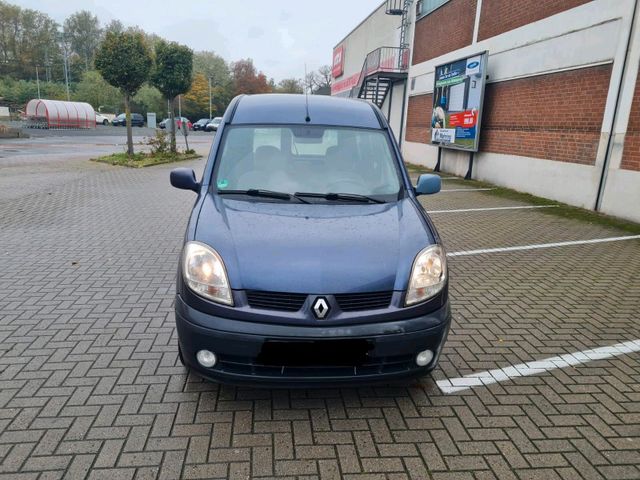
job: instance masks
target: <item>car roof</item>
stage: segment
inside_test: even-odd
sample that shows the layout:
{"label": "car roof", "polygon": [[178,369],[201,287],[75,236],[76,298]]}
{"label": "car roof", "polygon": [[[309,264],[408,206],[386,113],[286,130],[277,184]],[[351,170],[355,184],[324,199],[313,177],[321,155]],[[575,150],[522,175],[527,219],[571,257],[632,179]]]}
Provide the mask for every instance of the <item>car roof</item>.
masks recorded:
{"label": "car roof", "polygon": [[[343,126],[382,129],[380,121],[373,107],[365,101],[318,95],[274,94],[261,94],[259,95],[248,95],[240,97],[231,120],[230,124],[297,124]],[[310,121],[307,121],[307,101],[308,103],[308,113]]]}

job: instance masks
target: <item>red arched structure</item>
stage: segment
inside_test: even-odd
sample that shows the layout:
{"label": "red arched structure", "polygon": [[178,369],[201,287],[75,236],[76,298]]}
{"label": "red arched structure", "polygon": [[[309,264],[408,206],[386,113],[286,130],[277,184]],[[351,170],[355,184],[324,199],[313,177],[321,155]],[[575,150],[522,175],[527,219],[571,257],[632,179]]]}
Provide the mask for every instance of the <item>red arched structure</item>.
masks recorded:
{"label": "red arched structure", "polygon": [[83,129],[96,128],[96,118],[94,109],[90,104],[82,102],[73,102],[43,99],[32,99],[27,104],[25,110],[28,126],[38,128],[61,129]]}

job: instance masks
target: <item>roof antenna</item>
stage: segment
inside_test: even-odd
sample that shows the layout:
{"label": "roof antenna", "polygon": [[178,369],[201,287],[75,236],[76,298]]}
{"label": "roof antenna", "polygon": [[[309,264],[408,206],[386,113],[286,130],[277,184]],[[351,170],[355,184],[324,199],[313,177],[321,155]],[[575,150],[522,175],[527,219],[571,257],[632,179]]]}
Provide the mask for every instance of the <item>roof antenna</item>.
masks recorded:
{"label": "roof antenna", "polygon": [[306,113],[305,122],[309,123],[311,120],[309,113],[308,96],[308,85],[306,85],[306,84],[308,78],[306,61],[304,65],[305,71],[305,101]]}

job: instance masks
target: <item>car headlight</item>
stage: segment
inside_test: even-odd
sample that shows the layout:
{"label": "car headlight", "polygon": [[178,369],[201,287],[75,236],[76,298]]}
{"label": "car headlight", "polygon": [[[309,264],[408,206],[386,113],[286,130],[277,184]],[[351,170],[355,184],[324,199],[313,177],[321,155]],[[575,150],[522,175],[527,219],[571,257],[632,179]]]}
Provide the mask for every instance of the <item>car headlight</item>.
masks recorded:
{"label": "car headlight", "polygon": [[405,301],[405,306],[413,305],[426,300],[432,297],[442,290],[446,282],[447,276],[446,254],[442,246],[438,245],[432,245],[422,250],[417,256],[413,265]]}
{"label": "car headlight", "polygon": [[210,247],[200,242],[189,242],[184,246],[182,269],[185,281],[191,290],[200,295],[216,302],[228,305],[233,305],[233,299],[224,264],[218,253]]}

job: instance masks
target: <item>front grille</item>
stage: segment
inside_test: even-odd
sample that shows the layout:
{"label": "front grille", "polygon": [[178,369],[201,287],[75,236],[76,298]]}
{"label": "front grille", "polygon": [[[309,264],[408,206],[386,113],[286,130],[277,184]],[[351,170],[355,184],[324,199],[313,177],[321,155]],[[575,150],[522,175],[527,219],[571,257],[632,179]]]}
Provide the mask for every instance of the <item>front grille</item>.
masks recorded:
{"label": "front grille", "polygon": [[248,304],[253,308],[276,310],[294,312],[299,311],[307,298],[306,294],[273,292],[259,291],[248,291],[246,292]]}
{"label": "front grille", "polygon": [[220,357],[219,361],[213,369],[217,371],[232,374],[279,378],[305,378],[309,379],[327,377],[362,377],[371,375],[394,374],[409,372],[416,368],[413,354],[371,358],[362,363],[350,366],[344,365],[266,365],[253,358],[227,355]]}
{"label": "front grille", "polygon": [[346,312],[353,311],[376,309],[387,308],[390,304],[393,292],[375,292],[371,293],[338,294],[334,297],[341,310]]}
{"label": "front grille", "polygon": [[[306,294],[260,291],[249,290],[246,292],[248,304],[253,308],[276,310],[292,312],[300,311],[308,295]],[[335,300],[342,311],[348,312],[387,308],[390,304],[393,294],[392,290],[385,292],[373,292],[346,294],[338,294],[334,295]]]}

